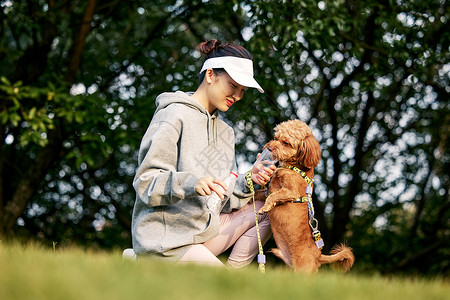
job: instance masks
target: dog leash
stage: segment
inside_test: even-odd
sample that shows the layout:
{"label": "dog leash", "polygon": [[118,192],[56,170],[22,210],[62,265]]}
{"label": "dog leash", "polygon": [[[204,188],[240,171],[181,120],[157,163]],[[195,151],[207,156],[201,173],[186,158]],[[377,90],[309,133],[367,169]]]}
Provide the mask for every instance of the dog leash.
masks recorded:
{"label": "dog leash", "polygon": [[292,202],[297,203],[302,203],[307,202],[309,219],[309,224],[312,230],[312,234],[315,244],[320,251],[324,246],[324,242],[318,229],[318,221],[314,217],[314,209],[312,201],[312,188],[314,181],[314,179],[308,177],[306,173],[298,168],[293,166],[284,166],[285,168],[290,169],[300,174],[304,179],[307,183],[306,192],[306,197],[301,197]]}
{"label": "dog leash", "polygon": [[257,233],[258,245],[259,249],[259,253],[257,257],[258,266],[258,270],[262,273],[264,274],[265,272],[265,268],[266,258],[264,254],[259,229],[257,214],[254,195],[255,194],[253,182],[251,176],[252,174],[250,169],[246,174],[246,178],[247,184],[252,194],[253,205],[254,207],[255,218]]}

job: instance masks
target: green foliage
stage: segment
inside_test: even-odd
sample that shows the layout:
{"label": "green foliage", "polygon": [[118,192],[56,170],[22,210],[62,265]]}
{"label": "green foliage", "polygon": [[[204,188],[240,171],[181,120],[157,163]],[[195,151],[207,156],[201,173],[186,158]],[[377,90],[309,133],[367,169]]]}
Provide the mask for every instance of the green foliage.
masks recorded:
{"label": "green foliage", "polygon": [[46,135],[48,131],[54,128],[53,122],[48,113],[48,106],[41,107],[41,99],[47,97],[50,101],[53,97],[53,94],[47,90],[28,86],[23,86],[21,82],[12,84],[4,77],[0,77],[0,90],[2,93],[2,104],[0,115],[0,121],[3,126],[10,124],[12,128],[18,128],[20,124],[23,129],[22,133],[19,137],[19,143],[21,147],[25,147],[30,143],[36,144],[42,147],[46,146],[48,142]]}
{"label": "green foliage", "polygon": [[[253,134],[254,127],[259,126],[265,133],[263,140],[271,136],[272,122],[292,118],[300,118],[311,126],[322,147],[323,160],[316,170],[315,187],[317,213],[328,248],[338,242],[347,241],[355,248],[356,256],[362,258],[361,265],[386,271],[435,272],[434,266],[443,272],[447,267],[444,248],[448,248],[449,178],[443,170],[447,168],[449,159],[448,149],[449,41],[445,28],[448,16],[444,1],[245,1],[249,14],[249,24],[253,33],[249,45],[255,57],[262,58],[258,64],[261,71],[266,103],[263,110],[280,112],[277,118],[268,118],[268,122],[260,124],[258,118],[249,115],[248,120],[253,126],[243,126],[244,145],[261,144],[259,133]],[[263,118],[268,115],[262,114],[258,102],[255,112]]]}
{"label": "green foliage", "polygon": [[[236,130],[238,161],[242,169],[249,165],[262,147],[273,136],[273,127],[284,120],[298,118],[308,123],[321,144],[323,158],[316,170],[314,193],[316,215],[328,249],[336,243],[346,241],[353,247],[357,258],[356,269],[392,272],[438,273],[448,269],[449,213],[448,139],[449,117],[449,55],[448,11],[445,0],[409,1],[398,0],[272,1],[204,1],[101,1],[90,16],[88,1],[75,5],[65,1],[9,1],[0,3],[0,146],[0,233],[56,242],[60,245],[75,244],[105,248],[130,246],[130,219],[135,195],[132,186],[139,144],[155,110],[154,98],[161,92],[178,90],[195,91],[202,58],[194,46],[209,38],[241,44],[251,51],[255,59],[255,76],[265,90],[264,94],[251,90],[224,115]],[[87,34],[82,35],[81,24],[90,24]]]}
{"label": "green foliage", "polygon": [[[14,213],[0,215],[0,231],[57,241],[63,244],[77,243],[103,247],[117,245],[130,246],[130,221],[134,195],[131,183],[136,165],[136,151],[153,113],[155,96],[162,92],[179,89],[195,90],[200,63],[199,52],[194,49],[201,39],[197,32],[231,41],[239,32],[228,17],[233,12],[231,2],[225,1],[212,4],[196,1],[174,4],[170,1],[151,2],[141,1],[126,2],[108,1],[98,5],[81,53],[82,63],[75,72],[75,82],[69,80],[73,75],[70,68],[76,53],[74,39],[80,34],[79,27],[87,8],[86,4],[73,6],[60,2],[54,4],[45,2],[25,3],[11,1],[2,5],[3,23],[1,48],[5,56],[0,56],[3,68],[0,74],[3,78],[1,99],[16,99],[21,106],[15,107],[13,101],[1,101],[2,121],[2,160],[0,171],[3,179],[0,206],[4,213],[14,197],[22,198]],[[50,157],[45,167],[39,167],[40,173],[32,172],[37,183],[26,186],[32,198],[20,197],[21,182],[28,179],[25,171],[46,162],[40,156]],[[223,8],[224,12],[211,23],[212,9]],[[230,25],[230,31],[222,32],[218,28],[224,24]],[[19,96],[13,97],[7,96],[19,86]],[[209,31],[203,31],[207,22]],[[32,10],[31,22],[27,18]],[[43,51],[32,51],[37,48]]]}

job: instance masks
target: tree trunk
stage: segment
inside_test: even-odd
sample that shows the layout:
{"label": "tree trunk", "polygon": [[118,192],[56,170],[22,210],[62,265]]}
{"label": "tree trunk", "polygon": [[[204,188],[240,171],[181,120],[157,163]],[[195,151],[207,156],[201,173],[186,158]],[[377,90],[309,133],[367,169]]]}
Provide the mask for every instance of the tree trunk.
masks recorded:
{"label": "tree trunk", "polygon": [[71,50],[69,55],[70,59],[65,77],[66,82],[72,84],[75,80],[76,75],[79,69],[80,64],[83,51],[87,35],[90,33],[92,27],[91,24],[96,8],[97,0],[90,0],[87,4],[84,14],[82,22],[78,32],[74,38]]}
{"label": "tree trunk", "polygon": [[49,133],[53,138],[49,144],[39,153],[34,162],[26,172],[24,172],[25,175],[21,179],[11,199],[3,199],[4,203],[0,217],[0,236],[12,234],[12,230],[17,219],[22,213],[31,199],[39,189],[45,175],[50,169],[54,162],[58,161],[63,153],[60,139],[55,131],[51,134]]}
{"label": "tree trunk", "polygon": [[[340,173],[341,167],[339,159],[339,153],[337,149],[337,128],[335,131],[334,126],[337,126],[337,121],[332,119],[331,123],[333,127],[333,145],[330,154],[333,158],[334,168],[334,173],[332,181],[332,185],[334,193],[334,216],[332,230],[331,228],[330,246],[340,242],[346,231],[346,226],[350,219],[350,213],[356,196],[359,192],[360,186],[360,182],[359,173],[362,169],[363,152],[362,147],[369,125],[369,111],[375,102],[372,93],[369,93],[369,97],[366,104],[360,124],[359,134],[355,148],[355,164],[353,168],[352,180],[346,192],[346,197],[342,197],[336,193],[340,190],[338,179]],[[352,73],[343,80],[339,87],[332,91],[329,96],[334,100],[341,91],[344,85],[348,85],[355,75],[363,71],[363,65],[370,60],[373,50],[366,48],[359,65]],[[372,45],[375,39],[374,34],[376,25],[375,20],[378,15],[378,11],[376,8],[373,13],[369,17],[365,25],[364,34],[366,45]],[[330,119],[335,115],[334,107],[329,107]]]}

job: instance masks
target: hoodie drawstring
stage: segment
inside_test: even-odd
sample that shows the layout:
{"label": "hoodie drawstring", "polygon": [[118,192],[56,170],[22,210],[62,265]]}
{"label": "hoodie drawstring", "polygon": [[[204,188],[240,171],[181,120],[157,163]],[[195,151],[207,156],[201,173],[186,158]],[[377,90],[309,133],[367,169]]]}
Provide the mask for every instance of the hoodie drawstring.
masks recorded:
{"label": "hoodie drawstring", "polygon": [[216,115],[209,115],[208,113],[207,117],[208,117],[207,123],[208,133],[208,145],[212,145],[215,148],[219,147],[218,146],[218,131],[216,121]]}
{"label": "hoodie drawstring", "polygon": [[218,131],[216,121],[216,116],[213,116],[212,123],[213,121],[213,129],[214,137],[213,135],[214,148],[217,148],[218,146]]}

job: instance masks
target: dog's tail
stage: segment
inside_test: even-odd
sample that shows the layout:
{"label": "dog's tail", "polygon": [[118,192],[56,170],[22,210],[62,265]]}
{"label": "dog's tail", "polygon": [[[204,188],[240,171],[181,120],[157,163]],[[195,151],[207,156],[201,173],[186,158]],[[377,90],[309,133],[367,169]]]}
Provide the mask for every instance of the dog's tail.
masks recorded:
{"label": "dog's tail", "polygon": [[353,265],[355,259],[351,248],[344,245],[345,244],[341,244],[337,246],[336,246],[331,250],[330,255],[326,255],[322,254],[320,257],[320,262],[321,264],[328,263],[332,263],[337,262],[338,264],[338,268],[343,271],[348,271]]}

